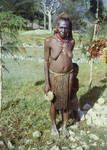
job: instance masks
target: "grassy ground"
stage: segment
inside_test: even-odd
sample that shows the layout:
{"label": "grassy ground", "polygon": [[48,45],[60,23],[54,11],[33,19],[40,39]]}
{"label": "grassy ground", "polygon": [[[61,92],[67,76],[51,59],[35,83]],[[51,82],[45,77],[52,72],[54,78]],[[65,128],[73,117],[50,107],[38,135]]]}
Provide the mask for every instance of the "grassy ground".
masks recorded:
{"label": "grassy ground", "polygon": [[[33,57],[33,60],[24,60],[16,61],[8,59],[4,60],[9,71],[10,72],[2,71],[3,75],[2,76],[3,80],[2,97],[2,104],[1,123],[0,127],[3,140],[10,141],[14,145],[16,150],[18,146],[24,146],[24,150],[30,150],[34,148],[40,150],[44,150],[44,149],[48,150],[55,143],[61,146],[70,146],[69,140],[65,140],[63,139],[58,141],[51,139],[50,133],[50,129],[51,125],[49,115],[49,108],[50,104],[44,99],[44,95],[43,91],[44,87],[44,79],[43,60],[42,62],[43,56],[43,47],[39,45],[32,47],[26,47],[26,53],[21,54],[24,56],[29,56]],[[102,94],[105,100],[107,96],[106,87],[106,82],[103,81],[105,75],[106,65],[99,63],[93,63],[93,82],[92,87],[90,91],[88,91],[89,72],[90,64],[79,64],[80,69],[78,77],[80,82],[80,88],[78,94],[80,101],[82,107],[84,103],[88,102],[93,105]],[[40,44],[42,43],[44,38],[50,34],[39,35],[31,34],[21,34],[20,37],[22,41],[30,44],[34,43],[38,44],[36,39],[39,39]],[[37,139],[33,138],[33,133],[38,129],[42,134],[41,138]],[[80,128],[81,129],[85,131],[89,129],[84,122],[79,126],[81,127],[75,132],[79,133]],[[104,136],[102,131],[106,131],[102,129],[90,129],[95,132],[98,131],[98,134],[104,138]],[[97,145],[94,149],[98,150]],[[51,143],[47,145],[47,141]],[[92,150],[93,148],[89,149]],[[101,150],[103,149],[98,149]]]}

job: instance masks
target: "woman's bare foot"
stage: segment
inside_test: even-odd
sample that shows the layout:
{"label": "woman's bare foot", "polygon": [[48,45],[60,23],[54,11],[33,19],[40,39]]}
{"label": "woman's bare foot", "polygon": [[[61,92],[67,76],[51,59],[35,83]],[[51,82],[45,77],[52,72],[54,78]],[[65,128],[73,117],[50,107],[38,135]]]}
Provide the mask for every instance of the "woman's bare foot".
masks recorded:
{"label": "woman's bare foot", "polygon": [[52,136],[59,137],[59,133],[56,127],[57,126],[52,126],[51,133]]}

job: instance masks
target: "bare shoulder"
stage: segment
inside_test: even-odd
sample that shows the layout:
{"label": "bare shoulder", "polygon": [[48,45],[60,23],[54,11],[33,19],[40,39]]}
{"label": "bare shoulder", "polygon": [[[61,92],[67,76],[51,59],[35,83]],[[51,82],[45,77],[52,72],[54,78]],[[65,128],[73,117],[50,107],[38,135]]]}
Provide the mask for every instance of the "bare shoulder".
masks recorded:
{"label": "bare shoulder", "polygon": [[47,44],[51,43],[51,41],[55,38],[53,36],[49,36],[51,37],[47,37],[45,40],[46,45]]}

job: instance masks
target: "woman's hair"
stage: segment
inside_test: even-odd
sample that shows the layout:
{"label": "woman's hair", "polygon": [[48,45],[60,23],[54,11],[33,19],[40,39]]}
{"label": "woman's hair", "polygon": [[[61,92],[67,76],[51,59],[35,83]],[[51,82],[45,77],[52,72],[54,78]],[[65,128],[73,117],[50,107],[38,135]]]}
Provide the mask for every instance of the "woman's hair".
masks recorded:
{"label": "woman's hair", "polygon": [[70,25],[70,26],[72,30],[72,22],[69,15],[66,13],[64,12],[60,14],[56,19],[56,26],[58,26],[60,20],[68,21]]}
{"label": "woman's hair", "polygon": [[56,19],[55,24],[55,28],[54,33],[57,33],[59,31],[57,29],[59,25],[59,21],[61,20],[68,21],[69,22],[70,30],[71,34],[70,32],[71,38],[72,39],[73,39],[72,30],[72,22],[70,16],[66,13],[64,12],[60,14]]}

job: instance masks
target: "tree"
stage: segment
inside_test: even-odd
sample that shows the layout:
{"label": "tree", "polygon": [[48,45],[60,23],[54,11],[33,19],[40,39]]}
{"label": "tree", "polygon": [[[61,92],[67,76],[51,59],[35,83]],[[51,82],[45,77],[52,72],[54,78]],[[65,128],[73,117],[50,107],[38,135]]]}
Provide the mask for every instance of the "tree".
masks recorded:
{"label": "tree", "polygon": [[[98,11],[97,15],[99,16],[97,17],[102,19],[103,17],[103,9],[104,11],[103,1],[101,0],[90,0],[90,9],[89,9],[93,17],[96,18],[96,12]],[[97,11],[97,9],[98,9],[98,10]]]}
{"label": "tree", "polygon": [[52,31],[52,16],[55,12],[56,14],[57,9],[60,7],[60,3],[59,0],[42,0],[41,5],[41,11],[44,15],[44,28],[46,28],[46,15],[48,18],[48,29],[51,33]]}
{"label": "tree", "polygon": [[[25,24],[24,25],[25,20],[22,17],[14,15],[12,12],[1,12],[0,15],[0,43],[1,53],[4,52],[11,53],[13,56],[13,53],[19,50],[18,47],[18,46],[22,45],[21,44],[18,39],[18,31],[22,29],[23,28]],[[5,67],[3,62],[1,59],[2,63],[2,67]]]}
{"label": "tree", "polygon": [[87,9],[86,7],[87,5],[86,1],[82,0],[69,0],[71,1],[67,0],[60,0],[61,4],[61,9],[58,11],[60,12],[64,11],[70,15],[72,19],[73,25],[73,29],[77,29],[76,30],[81,28],[83,25],[85,27],[84,17],[85,19],[85,13]]}
{"label": "tree", "polygon": [[42,0],[41,3],[41,8],[40,6],[41,9],[42,14],[43,12],[44,18],[44,31],[46,28],[46,0]]}
{"label": "tree", "polygon": [[42,17],[40,12],[39,9],[39,2],[40,4],[39,0],[22,0],[24,1],[18,0],[21,2],[18,2],[15,4],[16,8],[16,12],[19,12],[20,15],[25,18],[31,21],[32,25],[32,29],[33,28],[33,24],[35,19],[38,20],[42,18],[40,17]]}
{"label": "tree", "polygon": [[13,14],[20,15],[24,18],[29,20],[32,22],[32,26],[33,28],[33,23],[35,19],[39,20],[37,19],[41,20],[41,16],[42,17],[40,12],[39,9],[39,2],[40,4],[39,0],[2,0],[1,2],[0,0],[1,7],[2,5],[1,10],[4,11],[12,11]]}
{"label": "tree", "polygon": [[[90,9],[93,13],[95,15],[96,23],[95,23],[93,32],[92,43],[97,37],[96,38],[97,29],[97,25],[99,24],[97,24],[99,20],[99,17],[103,16],[102,15],[102,11],[101,11],[102,9],[101,10],[102,6],[103,5],[100,6],[101,3],[102,5],[102,1],[98,0],[93,0],[95,1],[90,0]],[[90,65],[90,75],[89,84],[89,88],[91,88],[92,83],[92,79],[93,65],[93,59],[95,58],[91,58]],[[101,12],[101,16],[100,13],[100,11]],[[93,8],[92,6],[93,3]]]}

